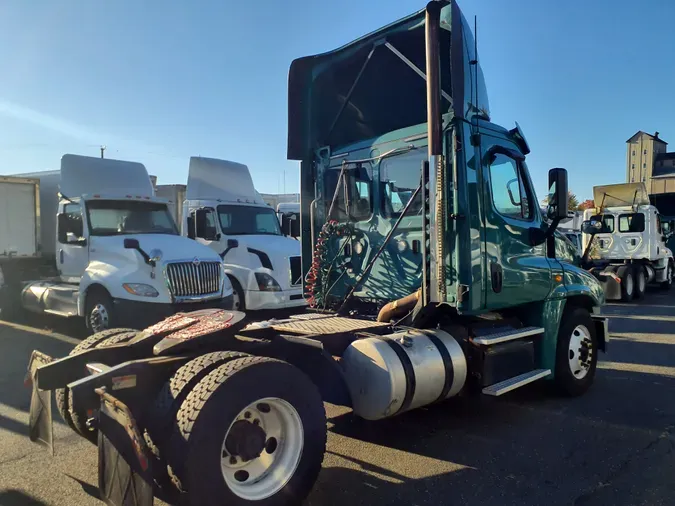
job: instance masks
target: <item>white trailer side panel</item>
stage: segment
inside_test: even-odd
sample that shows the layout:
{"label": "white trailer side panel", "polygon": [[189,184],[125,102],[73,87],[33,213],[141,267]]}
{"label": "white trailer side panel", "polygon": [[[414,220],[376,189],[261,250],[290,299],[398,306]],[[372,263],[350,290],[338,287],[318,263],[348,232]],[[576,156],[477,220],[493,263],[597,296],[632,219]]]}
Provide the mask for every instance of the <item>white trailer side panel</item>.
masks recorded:
{"label": "white trailer side panel", "polygon": [[10,256],[15,257],[33,257],[39,255],[39,247],[36,227],[38,218],[36,214],[37,208],[37,181],[22,178],[0,177],[0,257]]}

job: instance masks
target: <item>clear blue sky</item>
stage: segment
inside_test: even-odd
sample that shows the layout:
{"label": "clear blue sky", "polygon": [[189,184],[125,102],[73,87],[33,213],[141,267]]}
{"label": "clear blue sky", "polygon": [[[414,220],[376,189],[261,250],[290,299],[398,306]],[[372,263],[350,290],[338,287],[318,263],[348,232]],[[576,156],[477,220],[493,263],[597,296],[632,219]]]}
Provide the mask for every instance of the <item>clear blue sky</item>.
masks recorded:
{"label": "clear blue sky", "polygon": [[[329,50],[424,6],[424,1],[410,0],[328,2],[303,0],[240,2],[225,0],[166,1],[18,0],[0,5],[0,174],[56,168],[63,152],[98,155],[98,145],[106,144],[108,157],[142,161],[164,184],[185,182],[190,154],[237,160],[248,164],[260,192],[277,192],[285,170],[287,191],[298,191],[298,165],[285,159],[287,71],[292,58]],[[479,54],[487,82],[493,120],[508,127],[518,120],[533,149],[528,161],[540,199],[544,194],[548,168],[561,165],[570,171],[570,187],[582,198],[590,197],[592,185],[624,181],[626,139],[638,130],[659,131],[675,152],[675,3],[670,0],[564,0],[464,0],[459,3],[468,19],[478,14]]]}

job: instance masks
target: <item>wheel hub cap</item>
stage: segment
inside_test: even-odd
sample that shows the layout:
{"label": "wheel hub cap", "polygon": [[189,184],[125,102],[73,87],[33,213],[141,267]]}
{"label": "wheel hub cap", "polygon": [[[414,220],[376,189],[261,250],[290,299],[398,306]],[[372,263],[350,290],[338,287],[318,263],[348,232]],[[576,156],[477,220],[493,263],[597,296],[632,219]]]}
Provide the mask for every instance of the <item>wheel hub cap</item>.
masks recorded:
{"label": "wheel hub cap", "polygon": [[576,379],[582,379],[587,375],[590,369],[594,352],[590,333],[584,325],[578,325],[573,331],[569,342],[568,359],[570,370]]}
{"label": "wheel hub cap", "polygon": [[296,409],[288,402],[279,398],[265,398],[252,403],[239,413],[227,431],[221,448],[221,471],[227,486],[236,495],[248,501],[259,501],[272,496],[284,487],[293,476],[302,456],[304,441],[304,433],[302,421]]}
{"label": "wheel hub cap", "polygon": [[92,330],[99,331],[107,329],[109,325],[109,315],[107,309],[101,304],[97,304],[92,310],[90,316],[90,322]]}
{"label": "wheel hub cap", "polygon": [[234,423],[226,439],[225,444],[226,451],[232,456],[240,456],[244,462],[252,460],[260,456],[265,448],[267,437],[266,432],[258,425],[244,420],[240,420]]}

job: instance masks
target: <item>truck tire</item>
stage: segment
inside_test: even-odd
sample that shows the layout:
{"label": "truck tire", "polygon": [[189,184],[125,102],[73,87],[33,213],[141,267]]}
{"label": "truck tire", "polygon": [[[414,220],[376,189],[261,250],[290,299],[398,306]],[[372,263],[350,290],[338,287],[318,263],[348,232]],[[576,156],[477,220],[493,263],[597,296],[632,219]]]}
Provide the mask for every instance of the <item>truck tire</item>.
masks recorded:
{"label": "truck tire", "polygon": [[633,271],[632,267],[628,265],[624,265],[617,270],[617,274],[621,281],[621,300],[625,302],[632,300],[634,295],[635,287],[635,280]]}
{"label": "truck tire", "polygon": [[635,280],[634,297],[636,299],[640,299],[644,296],[646,289],[646,275],[645,270],[643,266],[638,264],[634,269],[634,282]]}
{"label": "truck tire", "polygon": [[669,262],[667,267],[666,274],[666,279],[660,285],[662,289],[666,290],[670,290],[673,280],[673,262]]}
{"label": "truck tire", "polygon": [[571,306],[564,311],[558,335],[554,381],[559,393],[569,396],[577,396],[586,392],[593,382],[596,370],[598,355],[598,348],[594,324],[588,311],[580,307]]}
{"label": "truck tire", "polygon": [[152,419],[148,420],[148,426],[144,435],[149,448],[156,458],[161,458],[161,449],[171,434],[172,428],[175,423],[176,414],[185,398],[198,382],[216,367],[232,360],[251,356],[247,353],[230,351],[208,353],[191,360],[178,369],[174,375],[164,384],[154,402]]}
{"label": "truck tire", "polygon": [[114,310],[112,299],[106,290],[97,286],[87,292],[85,306],[85,324],[87,328],[92,334],[106,330],[115,326]]}
{"label": "truck tire", "polygon": [[[213,370],[188,394],[177,415],[177,422],[169,447],[169,476],[182,493],[187,506],[218,506],[224,504],[235,506],[276,506],[300,504],[312,488],[320,470],[326,445],[326,416],[321,396],[312,381],[297,368],[285,362],[265,357],[249,357],[231,361]],[[258,458],[264,453],[266,458]]]}
{"label": "truck tire", "polygon": [[[116,329],[111,329],[91,335],[80,343],[70,351],[69,356],[75,355],[89,349],[94,348],[108,339],[114,336],[130,332],[137,332],[129,328],[120,328]],[[68,412],[69,399],[68,390],[64,387],[55,390],[55,398],[57,409],[64,420],[73,430],[77,431]]]}
{"label": "truck tire", "polygon": [[245,299],[245,295],[240,283],[239,283],[237,279],[230,275],[227,275],[230,281],[233,289],[233,296],[232,309],[236,311],[244,311],[246,307]]}

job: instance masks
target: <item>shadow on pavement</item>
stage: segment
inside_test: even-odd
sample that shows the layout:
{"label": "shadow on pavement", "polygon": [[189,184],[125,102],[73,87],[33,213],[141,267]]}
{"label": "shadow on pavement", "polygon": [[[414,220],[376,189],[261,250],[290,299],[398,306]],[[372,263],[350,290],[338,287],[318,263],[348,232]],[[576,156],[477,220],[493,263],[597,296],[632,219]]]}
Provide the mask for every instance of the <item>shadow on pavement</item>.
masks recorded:
{"label": "shadow on pavement", "polygon": [[47,506],[47,504],[30,496],[19,490],[6,490],[4,491],[0,491],[0,506]]}
{"label": "shadow on pavement", "polygon": [[0,357],[2,357],[2,366],[0,370],[0,403],[28,412],[30,405],[30,391],[23,383],[31,353],[35,348],[53,357],[61,357],[67,355],[79,340],[56,334],[52,334],[16,324],[0,321]]}

